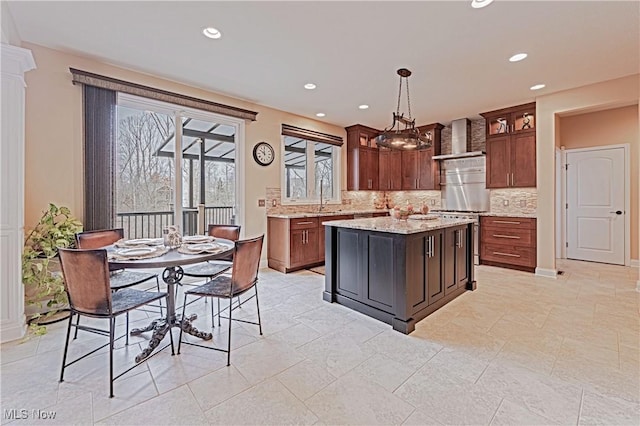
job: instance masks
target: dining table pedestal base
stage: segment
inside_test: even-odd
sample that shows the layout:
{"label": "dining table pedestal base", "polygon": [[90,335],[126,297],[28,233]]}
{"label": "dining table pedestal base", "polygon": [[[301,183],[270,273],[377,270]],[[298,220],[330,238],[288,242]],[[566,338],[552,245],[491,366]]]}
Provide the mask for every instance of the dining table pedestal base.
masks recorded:
{"label": "dining table pedestal base", "polygon": [[[137,364],[149,357],[155,348],[158,347],[162,340],[172,327],[178,327],[187,333],[207,341],[212,339],[212,334],[199,330],[191,324],[197,319],[197,314],[192,314],[188,317],[184,318],[177,318],[171,323],[165,319],[155,320],[146,327],[133,329],[129,332],[131,336],[137,336],[145,332],[154,331],[148,345],[140,354],[134,358]],[[172,349],[172,355],[176,354]]]}

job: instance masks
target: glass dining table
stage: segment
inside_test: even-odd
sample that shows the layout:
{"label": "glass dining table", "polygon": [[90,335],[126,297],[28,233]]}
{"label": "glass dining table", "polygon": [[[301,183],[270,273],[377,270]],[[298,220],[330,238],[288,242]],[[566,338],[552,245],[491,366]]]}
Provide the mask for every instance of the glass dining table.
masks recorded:
{"label": "glass dining table", "polygon": [[[205,340],[212,340],[212,334],[200,331],[191,324],[198,316],[194,314],[184,318],[176,315],[175,291],[184,275],[182,266],[224,258],[232,254],[234,247],[234,241],[216,238],[215,242],[223,249],[214,253],[205,252],[192,254],[184,254],[175,249],[170,250],[161,256],[134,260],[130,259],[116,258],[109,256],[109,264],[111,270],[124,269],[141,269],[164,268],[162,279],[167,285],[167,313],[166,318],[162,318],[152,321],[147,327],[130,330],[130,335],[136,336],[149,331],[154,331],[148,345],[135,359],[137,363],[146,359],[161,342],[172,327],[180,327],[184,332]],[[112,252],[116,250],[115,246],[111,246],[106,249]]]}

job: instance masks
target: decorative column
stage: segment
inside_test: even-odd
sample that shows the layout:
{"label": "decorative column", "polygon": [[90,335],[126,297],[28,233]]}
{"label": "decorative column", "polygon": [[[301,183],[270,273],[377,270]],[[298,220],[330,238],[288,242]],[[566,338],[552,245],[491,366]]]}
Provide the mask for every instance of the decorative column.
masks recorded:
{"label": "decorative column", "polygon": [[21,272],[21,257],[24,235],[24,220],[25,130],[25,88],[24,73],[37,67],[30,50],[2,43],[1,48],[1,121],[0,164],[0,328],[0,341],[5,342],[23,337],[26,329],[24,310],[24,291]]}

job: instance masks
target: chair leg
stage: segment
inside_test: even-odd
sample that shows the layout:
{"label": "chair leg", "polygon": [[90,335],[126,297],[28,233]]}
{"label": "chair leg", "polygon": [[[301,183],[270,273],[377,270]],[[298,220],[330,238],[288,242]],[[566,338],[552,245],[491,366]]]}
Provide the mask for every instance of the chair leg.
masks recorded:
{"label": "chair leg", "polygon": [[[159,302],[160,312],[160,317],[163,317],[163,310],[162,301],[160,298]],[[160,292],[160,285],[159,280],[157,274],[155,278],[156,279],[157,289],[158,292]]]}
{"label": "chair leg", "polygon": [[78,316],[76,324],[76,328],[74,334],[74,338],[73,338],[74,340],[77,339],[78,331],[78,327],[80,320],[80,316],[78,313]]}
{"label": "chair leg", "polygon": [[[211,302],[211,328],[216,328],[215,317],[216,319],[216,317],[213,312],[213,299]],[[205,297],[204,300],[207,300],[208,298],[209,297]],[[218,315],[220,315],[220,311],[218,311]]]}
{"label": "chair leg", "polygon": [[110,380],[110,392],[109,397],[112,398],[114,397],[113,386],[114,379],[113,378],[113,358],[114,338],[115,318],[109,318],[110,327],[109,334],[110,342],[109,346]]}
{"label": "chair leg", "polygon": [[229,316],[228,321],[229,319],[228,336],[228,341],[227,362],[227,366],[230,366],[230,362],[231,342],[231,337],[232,317],[232,304],[233,298],[229,296]]}
{"label": "chair leg", "polygon": [[[181,325],[180,330],[179,336],[178,349],[177,354],[180,354],[183,331],[183,329]],[[184,297],[183,307],[182,316],[183,320],[185,318],[185,314],[186,304],[187,294],[185,294]]]}
{"label": "chair leg", "polygon": [[257,310],[258,318],[258,322],[260,335],[264,335],[263,334],[261,326],[261,322],[260,313],[258,297],[258,293],[257,282],[254,287],[255,287],[255,293]]}
{"label": "chair leg", "polygon": [[218,297],[217,301],[218,307],[218,325],[221,326],[221,318],[220,320],[221,313],[220,304],[220,300]]}
{"label": "chair leg", "polygon": [[[175,354],[174,343],[172,332],[172,327],[169,327],[168,334],[169,332],[171,346],[172,356],[176,355]],[[181,329],[182,331],[182,328]]]}
{"label": "chair leg", "polygon": [[[127,310],[126,315],[126,328],[125,345],[127,345],[128,347],[129,341],[129,313]],[[115,319],[114,317],[114,321],[115,323]]]}
{"label": "chair leg", "polygon": [[66,364],[66,359],[68,350],[69,340],[71,332],[71,328],[73,320],[73,313],[72,313],[69,318],[69,319],[66,338],[65,342],[65,346],[63,356],[61,372],[60,377],[60,382],[63,382],[64,372]]}

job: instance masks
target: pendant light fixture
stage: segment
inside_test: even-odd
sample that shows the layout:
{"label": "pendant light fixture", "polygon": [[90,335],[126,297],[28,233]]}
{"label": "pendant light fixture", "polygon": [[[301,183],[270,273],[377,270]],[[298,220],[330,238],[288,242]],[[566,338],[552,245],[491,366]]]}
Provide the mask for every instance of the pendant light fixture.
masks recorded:
{"label": "pendant light fixture", "polygon": [[[432,137],[431,132],[421,134],[415,126],[415,119],[412,120],[410,103],[408,77],[412,74],[411,71],[405,68],[397,69],[397,73],[400,77],[398,99],[396,112],[393,113],[393,121],[392,125],[384,130],[376,139],[377,145],[392,149],[411,150],[417,150],[430,148],[432,144]],[[400,113],[400,108],[403,80],[403,78],[406,84],[407,100],[408,117],[404,117],[404,113]]]}

